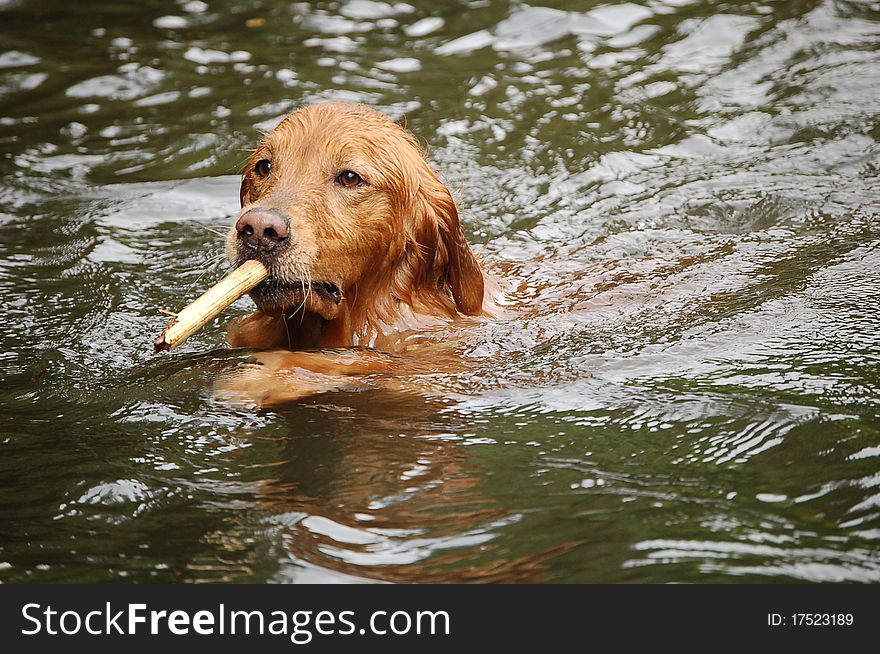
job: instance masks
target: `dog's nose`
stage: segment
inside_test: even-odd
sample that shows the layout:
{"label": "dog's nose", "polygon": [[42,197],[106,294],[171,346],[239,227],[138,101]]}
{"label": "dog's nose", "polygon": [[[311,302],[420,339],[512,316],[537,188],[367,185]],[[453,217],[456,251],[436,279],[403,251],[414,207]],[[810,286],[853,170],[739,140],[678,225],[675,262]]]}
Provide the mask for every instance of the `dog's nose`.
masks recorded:
{"label": "dog's nose", "polygon": [[270,251],[287,241],[289,237],[289,230],[286,220],[276,212],[261,210],[251,210],[242,215],[234,225],[239,239],[247,246],[257,250]]}

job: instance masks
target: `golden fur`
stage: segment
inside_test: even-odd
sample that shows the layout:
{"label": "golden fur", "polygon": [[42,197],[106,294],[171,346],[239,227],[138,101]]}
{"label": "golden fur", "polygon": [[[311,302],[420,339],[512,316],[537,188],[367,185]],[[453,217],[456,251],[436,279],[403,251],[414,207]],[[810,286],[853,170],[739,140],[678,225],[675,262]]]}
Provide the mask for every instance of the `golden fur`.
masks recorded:
{"label": "golden fur", "polygon": [[[270,270],[270,279],[251,293],[259,311],[232,324],[228,340],[233,346],[262,349],[285,348],[257,356],[262,364],[225,381],[223,388],[229,394],[261,404],[276,403],[339,385],[326,377],[359,375],[402,366],[401,360],[375,352],[402,353],[405,335],[466,316],[490,316],[494,306],[494,283],[483,270],[465,240],[452,196],[426,162],[414,136],[379,112],[360,104],[329,103],[307,106],[289,115],[261,141],[244,168],[240,190],[241,216],[257,210],[284,217],[290,233],[283,246],[265,253],[245,247],[235,225],[227,236],[227,255],[234,268],[250,258],[259,258]],[[313,283],[330,284],[339,291],[340,302],[313,290]],[[337,181],[344,171],[354,171],[364,182],[350,188]],[[342,353],[300,352],[325,348],[348,348],[354,346],[373,347]],[[271,162],[269,174],[259,167]]]}

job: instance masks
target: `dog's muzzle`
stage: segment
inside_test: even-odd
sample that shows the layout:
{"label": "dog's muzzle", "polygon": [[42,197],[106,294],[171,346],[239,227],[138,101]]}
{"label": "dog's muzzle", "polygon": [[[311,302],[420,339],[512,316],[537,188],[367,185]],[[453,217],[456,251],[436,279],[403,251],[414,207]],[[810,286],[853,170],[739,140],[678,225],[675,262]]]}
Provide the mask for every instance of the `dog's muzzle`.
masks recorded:
{"label": "dog's muzzle", "polygon": [[267,254],[288,243],[290,239],[290,232],[287,219],[279,212],[272,210],[252,209],[243,214],[235,224],[235,228],[239,242],[246,248],[260,254]]}

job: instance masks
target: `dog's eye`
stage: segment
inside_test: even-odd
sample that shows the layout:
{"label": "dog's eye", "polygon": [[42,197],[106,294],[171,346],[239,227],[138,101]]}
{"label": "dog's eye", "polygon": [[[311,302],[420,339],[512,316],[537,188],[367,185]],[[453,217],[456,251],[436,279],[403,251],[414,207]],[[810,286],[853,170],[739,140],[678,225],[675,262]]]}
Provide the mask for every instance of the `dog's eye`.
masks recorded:
{"label": "dog's eye", "polygon": [[264,178],[268,176],[271,170],[272,165],[271,161],[267,159],[263,159],[258,161],[254,166],[254,170],[259,177]]}
{"label": "dog's eye", "polygon": [[346,188],[358,186],[364,183],[363,177],[352,171],[348,170],[339,174],[336,178],[336,182]]}

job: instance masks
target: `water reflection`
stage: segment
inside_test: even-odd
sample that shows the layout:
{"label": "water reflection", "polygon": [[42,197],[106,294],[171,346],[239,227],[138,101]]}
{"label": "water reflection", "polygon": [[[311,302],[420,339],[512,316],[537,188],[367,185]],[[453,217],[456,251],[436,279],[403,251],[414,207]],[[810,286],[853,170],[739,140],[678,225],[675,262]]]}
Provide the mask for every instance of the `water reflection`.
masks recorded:
{"label": "water reflection", "polygon": [[264,485],[258,498],[259,511],[268,513],[265,522],[290,559],[280,570],[275,578],[296,580],[309,567],[327,567],[340,574],[396,582],[433,581],[538,581],[547,576],[542,561],[551,555],[546,550],[516,556],[493,542],[500,532],[521,520],[479,490],[487,469],[474,465],[461,443],[468,435],[456,433],[468,426],[436,420],[436,406],[424,405],[424,419],[415,414],[420,402],[414,398],[378,397],[370,393],[336,412],[323,410],[322,422],[304,439],[282,439],[279,464],[273,468],[273,478]]}

